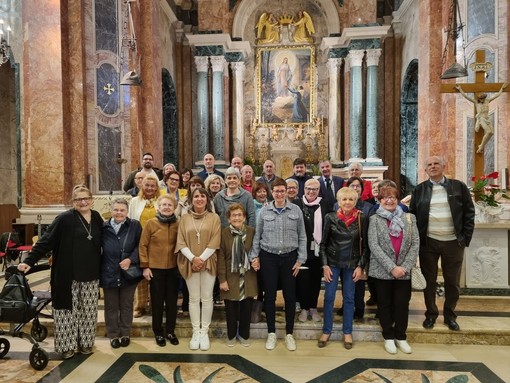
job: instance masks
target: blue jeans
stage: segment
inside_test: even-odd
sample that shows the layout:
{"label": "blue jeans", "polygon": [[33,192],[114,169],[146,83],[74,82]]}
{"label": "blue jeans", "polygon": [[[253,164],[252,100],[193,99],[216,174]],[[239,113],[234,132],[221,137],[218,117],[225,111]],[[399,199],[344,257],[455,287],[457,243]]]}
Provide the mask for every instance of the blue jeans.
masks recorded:
{"label": "blue jeans", "polygon": [[354,306],[355,284],[353,280],[353,275],[354,269],[346,268],[341,268],[331,267],[332,275],[332,282],[325,282],[324,307],[324,315],[323,334],[331,334],[333,326],[334,304],[339,278],[341,275],[343,283],[342,285],[343,303],[343,321],[342,328],[343,334],[352,334],[352,328],[354,313]]}

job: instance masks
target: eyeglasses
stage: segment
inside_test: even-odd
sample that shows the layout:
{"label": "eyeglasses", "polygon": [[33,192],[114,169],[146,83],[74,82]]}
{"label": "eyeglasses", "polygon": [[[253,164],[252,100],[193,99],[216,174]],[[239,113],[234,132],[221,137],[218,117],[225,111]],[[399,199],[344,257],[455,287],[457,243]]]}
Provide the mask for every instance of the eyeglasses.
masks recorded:
{"label": "eyeglasses", "polygon": [[387,197],[383,197],[382,200],[386,201],[390,201],[397,200],[397,197],[393,196],[385,196]]}
{"label": "eyeglasses", "polygon": [[319,188],[317,188],[305,187],[305,190],[308,191],[315,192],[319,191]]}
{"label": "eyeglasses", "polygon": [[77,198],[73,199],[73,201],[78,203],[81,202],[88,202],[92,200],[92,198],[90,197],[85,197],[81,198]]}
{"label": "eyeglasses", "polygon": [[171,178],[170,176],[169,180],[172,182],[180,182],[180,179],[175,178]]}
{"label": "eyeglasses", "polygon": [[292,186],[290,186],[286,188],[288,189],[286,190],[297,190],[297,187]]}
{"label": "eyeglasses", "polygon": [[273,190],[273,193],[276,194],[282,194],[286,192],[286,190]]}
{"label": "eyeglasses", "polygon": [[348,186],[351,188],[357,189],[361,188],[361,185],[356,184],[352,184]]}
{"label": "eyeglasses", "polygon": [[151,158],[143,158],[143,161],[153,161],[153,159]]}

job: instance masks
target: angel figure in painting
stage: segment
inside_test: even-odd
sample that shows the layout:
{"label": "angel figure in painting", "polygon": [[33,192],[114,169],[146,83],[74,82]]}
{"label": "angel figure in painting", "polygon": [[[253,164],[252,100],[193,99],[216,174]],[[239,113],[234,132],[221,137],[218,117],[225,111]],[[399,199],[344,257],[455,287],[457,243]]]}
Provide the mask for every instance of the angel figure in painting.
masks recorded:
{"label": "angel figure in painting", "polygon": [[257,29],[257,38],[259,44],[265,44],[270,43],[279,42],[280,39],[279,24],[272,13],[264,12],[260,17],[256,27]]}
{"label": "angel figure in painting", "polygon": [[295,28],[293,36],[294,41],[296,42],[309,43],[313,43],[313,38],[309,36],[315,33],[314,26],[310,15],[305,11],[299,11],[298,16],[298,20],[292,23]]}
{"label": "angel figure in painting", "polygon": [[479,132],[480,126],[484,131],[484,135],[481,143],[478,147],[476,153],[483,153],[485,146],[494,133],[494,129],[491,121],[489,115],[489,106],[490,102],[494,100],[501,95],[504,89],[509,83],[504,83],[499,91],[491,98],[486,98],[488,97],[486,93],[479,94],[476,100],[468,96],[462,89],[460,85],[456,85],[456,89],[460,92],[463,97],[474,104],[476,109],[475,122],[475,132]]}

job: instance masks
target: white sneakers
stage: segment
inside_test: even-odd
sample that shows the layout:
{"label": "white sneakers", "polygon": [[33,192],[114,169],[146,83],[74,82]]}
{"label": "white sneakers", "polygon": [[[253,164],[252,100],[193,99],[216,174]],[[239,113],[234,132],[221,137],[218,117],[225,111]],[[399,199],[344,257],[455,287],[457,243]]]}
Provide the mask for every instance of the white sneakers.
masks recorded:
{"label": "white sneakers", "polygon": [[265,348],[268,350],[273,350],[276,346],[276,344],[277,338],[275,333],[268,333],[268,336],[266,341]]}
{"label": "white sneakers", "polygon": [[228,339],[227,337],[227,341],[226,343],[228,347],[234,347],[236,344],[236,337],[235,337],[231,339]]}
{"label": "white sneakers", "polygon": [[392,340],[385,340],[384,343],[384,347],[387,352],[391,354],[396,354],[397,352],[397,347],[404,353],[408,354],[412,354],[412,349],[406,340],[396,340],[390,339]]}
{"label": "white sneakers", "polygon": [[406,340],[395,340],[395,342],[399,349],[403,352],[407,354],[411,354],[412,353],[412,349]]}
{"label": "white sneakers", "polygon": [[311,308],[310,310],[310,314],[314,322],[321,322],[322,320],[322,319],[316,308]]}
{"label": "white sneakers", "polygon": [[200,350],[205,351],[209,350],[210,346],[210,341],[208,336],[208,332],[202,332],[201,330],[200,335]]}
{"label": "white sneakers", "polygon": [[247,347],[249,347],[251,344],[249,340],[247,339],[242,338],[244,337],[239,336],[239,340],[242,346]]}
{"label": "white sneakers", "polygon": [[286,348],[290,351],[295,351],[297,347],[296,344],[295,340],[292,334],[287,334],[285,340]]}
{"label": "white sneakers", "polygon": [[308,310],[302,309],[298,317],[298,320],[301,322],[306,322],[308,318]]}
{"label": "white sneakers", "polygon": [[192,335],[192,337],[189,343],[189,346],[190,350],[195,350],[199,349],[200,345],[200,332],[198,331],[194,331]]}

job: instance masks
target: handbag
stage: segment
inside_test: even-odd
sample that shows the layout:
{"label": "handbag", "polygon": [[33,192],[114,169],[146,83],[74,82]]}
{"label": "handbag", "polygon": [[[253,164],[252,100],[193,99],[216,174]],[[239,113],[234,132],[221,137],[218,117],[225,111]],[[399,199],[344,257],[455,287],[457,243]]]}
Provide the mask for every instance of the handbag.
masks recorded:
{"label": "handbag", "polygon": [[[421,291],[425,289],[427,285],[426,280],[421,271],[421,269],[418,264],[414,266],[413,266],[410,273],[411,279],[411,285],[413,290]],[[409,225],[411,224],[411,219],[409,214],[405,214]],[[412,233],[411,229],[409,233]]]}
{"label": "handbag", "polygon": [[411,270],[411,281],[412,289],[416,290],[421,291],[425,289],[427,285],[425,278],[422,273],[420,267],[416,265]]}
{"label": "handbag", "polygon": [[[129,282],[139,282],[143,277],[143,272],[138,263],[134,262],[131,262],[130,266],[125,270],[121,269],[124,278]],[[125,237],[123,243],[121,254],[123,255],[125,254],[124,249],[126,242],[127,239],[130,233],[131,227],[132,226],[129,226]]]}

